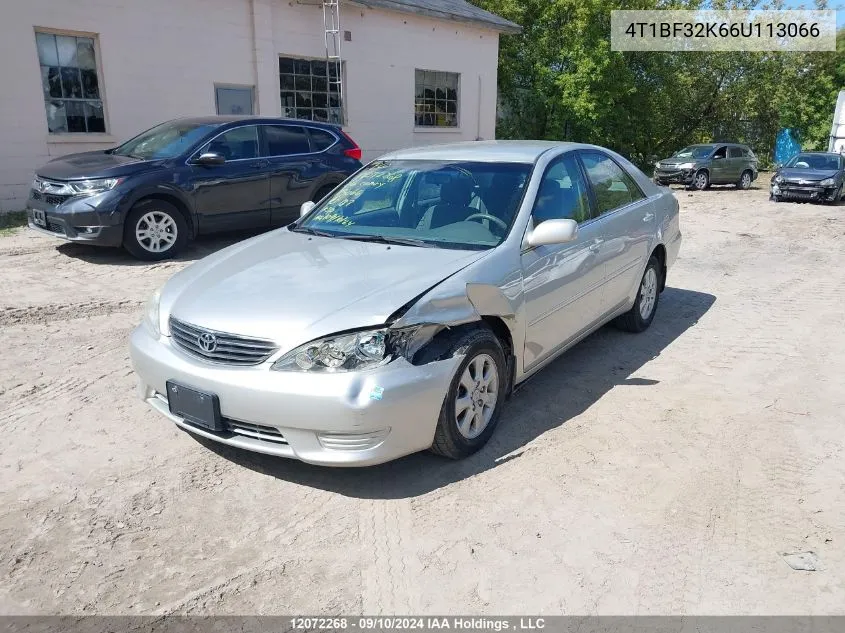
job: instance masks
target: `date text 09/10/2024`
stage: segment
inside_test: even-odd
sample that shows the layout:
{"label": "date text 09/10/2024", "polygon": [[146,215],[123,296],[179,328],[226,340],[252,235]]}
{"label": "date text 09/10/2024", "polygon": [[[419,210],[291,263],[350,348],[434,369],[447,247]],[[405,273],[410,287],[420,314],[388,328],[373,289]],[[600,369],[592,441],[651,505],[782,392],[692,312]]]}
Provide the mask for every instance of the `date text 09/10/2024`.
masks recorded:
{"label": "date text 09/10/2024", "polygon": [[296,617],[291,619],[291,629],[296,630],[330,630],[334,631],[348,629],[368,631],[415,630],[454,630],[471,631],[540,630],[545,629],[545,618],[524,617],[510,618],[461,617],[391,617],[379,616],[377,617]]}

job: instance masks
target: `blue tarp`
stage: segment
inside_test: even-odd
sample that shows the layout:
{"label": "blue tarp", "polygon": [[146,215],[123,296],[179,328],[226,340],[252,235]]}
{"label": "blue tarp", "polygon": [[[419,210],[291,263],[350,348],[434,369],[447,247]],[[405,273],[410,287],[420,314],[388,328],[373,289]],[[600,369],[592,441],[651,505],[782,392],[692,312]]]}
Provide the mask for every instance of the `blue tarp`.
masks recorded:
{"label": "blue tarp", "polygon": [[801,151],[801,145],[796,139],[797,135],[796,131],[788,128],[784,128],[779,131],[776,140],[774,158],[775,164],[784,164],[795,155]]}

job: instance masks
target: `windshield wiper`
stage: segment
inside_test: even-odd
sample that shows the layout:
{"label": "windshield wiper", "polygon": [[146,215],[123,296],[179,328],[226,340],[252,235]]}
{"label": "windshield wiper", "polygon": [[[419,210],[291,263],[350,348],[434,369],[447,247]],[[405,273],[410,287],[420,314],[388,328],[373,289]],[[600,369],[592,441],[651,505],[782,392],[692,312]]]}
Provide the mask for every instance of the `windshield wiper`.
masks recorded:
{"label": "windshield wiper", "polygon": [[337,234],[307,227],[296,226],[289,229],[290,231],[304,233],[317,236],[326,237],[337,237]]}
{"label": "windshield wiper", "polygon": [[402,245],[429,248],[439,248],[436,244],[418,239],[401,237],[387,236],[379,234],[370,235],[356,234],[336,235],[344,239],[359,241],[363,241]]}

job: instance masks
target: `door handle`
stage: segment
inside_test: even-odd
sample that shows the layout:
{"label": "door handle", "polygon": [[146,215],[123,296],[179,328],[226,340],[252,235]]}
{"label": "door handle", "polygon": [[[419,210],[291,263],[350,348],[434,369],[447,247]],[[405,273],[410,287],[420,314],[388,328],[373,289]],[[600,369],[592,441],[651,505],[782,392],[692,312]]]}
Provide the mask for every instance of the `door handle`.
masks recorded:
{"label": "door handle", "polygon": [[598,251],[600,247],[604,240],[598,239],[596,239],[589,247],[590,251],[594,252]]}
{"label": "door handle", "polygon": [[254,164],[254,168],[257,169],[261,169],[266,168],[270,164],[268,160],[260,160]]}
{"label": "door handle", "polygon": [[643,222],[649,222],[654,218],[654,214],[650,212],[643,216]]}

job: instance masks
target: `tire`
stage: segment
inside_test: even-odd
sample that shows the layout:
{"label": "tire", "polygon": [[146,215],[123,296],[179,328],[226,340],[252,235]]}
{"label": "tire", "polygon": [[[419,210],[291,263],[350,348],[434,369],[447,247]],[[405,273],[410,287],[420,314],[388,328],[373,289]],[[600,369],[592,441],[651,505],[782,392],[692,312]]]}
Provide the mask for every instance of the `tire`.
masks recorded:
{"label": "tire", "polygon": [[750,189],[753,178],[753,173],[749,170],[745,170],[747,171],[742,172],[740,179],[737,183],[737,188],[742,190],[746,190]]}
{"label": "tire", "polygon": [[[652,255],[649,259],[638,290],[634,304],[630,310],[616,319],[615,323],[620,329],[634,333],[644,332],[652,323],[658,307],[661,284],[661,269],[659,260]],[[644,297],[651,297],[644,302]],[[642,307],[648,306],[647,311]]]}
{"label": "tire", "polygon": [[330,185],[319,188],[315,193],[312,199],[313,203],[317,203],[325,197],[335,189],[338,185]]}
{"label": "tire", "polygon": [[781,196],[777,195],[771,195],[771,200],[776,203],[778,203],[782,201],[782,200]]}
{"label": "tire", "polygon": [[[146,261],[159,261],[174,257],[183,250],[188,240],[188,225],[182,213],[172,204],[166,201],[157,199],[147,199],[136,203],[128,214],[124,223],[124,235],[123,244],[127,251],[138,259]],[[149,237],[143,238],[145,230]],[[157,231],[151,232],[155,224]]]}
{"label": "tire", "polygon": [[[508,369],[501,343],[492,331],[485,327],[478,327],[458,336],[450,345],[449,355],[462,351],[465,355],[454,376],[443,402],[430,452],[452,459],[461,459],[474,453],[484,446],[492,435],[498,422],[505,400],[508,378],[507,373]],[[458,399],[464,400],[459,406]],[[495,396],[490,395],[495,390]]]}
{"label": "tire", "polygon": [[829,205],[834,206],[838,205],[845,195],[845,182],[839,188],[833,198],[833,199],[828,202]]}
{"label": "tire", "polygon": [[706,189],[710,186],[709,175],[707,171],[702,169],[697,172],[694,176],[691,184],[691,188],[698,191],[701,191]]}

